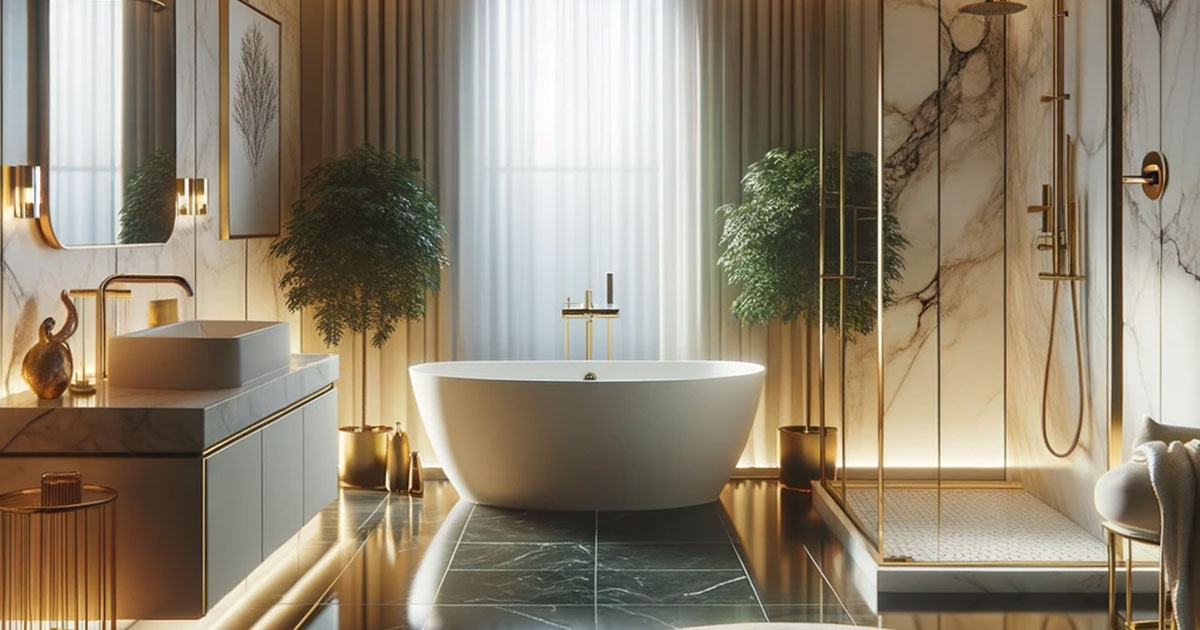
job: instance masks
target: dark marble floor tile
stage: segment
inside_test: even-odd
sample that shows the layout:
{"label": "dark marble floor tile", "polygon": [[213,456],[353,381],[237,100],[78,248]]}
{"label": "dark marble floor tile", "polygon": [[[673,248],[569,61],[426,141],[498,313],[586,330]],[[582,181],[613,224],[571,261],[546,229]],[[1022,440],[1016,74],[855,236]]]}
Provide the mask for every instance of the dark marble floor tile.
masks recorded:
{"label": "dark marble floor tile", "polygon": [[592,570],[596,567],[592,543],[461,543],[454,555],[450,570],[475,569],[531,570],[572,570],[581,571]]}
{"label": "dark marble floor tile", "polygon": [[733,546],[728,542],[722,543],[603,543],[598,546],[598,561],[600,570],[674,569],[679,570],[742,570],[742,565]]}
{"label": "dark marble floor tile", "polygon": [[505,509],[479,505],[475,508],[467,524],[462,542],[595,542],[596,514],[589,512],[536,512]]}
{"label": "dark marble floor tile", "polygon": [[748,578],[742,571],[605,571],[598,574],[597,600],[599,604],[678,604],[701,605],[730,604],[757,605],[758,602]]}
{"label": "dark marble floor tile", "polygon": [[596,627],[594,606],[464,606],[439,605],[432,607],[425,630],[473,630],[480,629],[501,630],[592,630]]}
{"label": "dark marble floor tile", "polygon": [[599,514],[598,542],[610,542],[729,542],[722,520],[722,508],[718,502],[704,505],[680,509],[632,512],[608,512]]}
{"label": "dark marble floor tile", "polygon": [[590,605],[594,603],[595,590],[594,571],[472,571],[460,570],[447,572],[437,597],[436,604],[580,605]]}
{"label": "dark marble floor tile", "polygon": [[762,610],[759,606],[600,606],[597,611],[598,629],[603,630],[655,630],[693,627],[691,626],[759,622],[765,621]]}

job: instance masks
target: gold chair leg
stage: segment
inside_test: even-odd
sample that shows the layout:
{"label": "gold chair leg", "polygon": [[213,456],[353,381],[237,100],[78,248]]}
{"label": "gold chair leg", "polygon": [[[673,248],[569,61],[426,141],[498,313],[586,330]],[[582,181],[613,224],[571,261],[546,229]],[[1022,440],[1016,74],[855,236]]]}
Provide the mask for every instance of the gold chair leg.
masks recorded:
{"label": "gold chair leg", "polygon": [[1157,621],[1159,630],[1166,630],[1170,627],[1167,613],[1169,594],[1168,586],[1165,571],[1165,565],[1162,552],[1160,547],[1159,556],[1158,599],[1158,617]]}
{"label": "gold chair leg", "polygon": [[1108,608],[1109,630],[1120,630],[1116,604],[1116,571],[1117,541],[1115,533],[1110,530],[1106,530],[1107,556],[1108,600]]}

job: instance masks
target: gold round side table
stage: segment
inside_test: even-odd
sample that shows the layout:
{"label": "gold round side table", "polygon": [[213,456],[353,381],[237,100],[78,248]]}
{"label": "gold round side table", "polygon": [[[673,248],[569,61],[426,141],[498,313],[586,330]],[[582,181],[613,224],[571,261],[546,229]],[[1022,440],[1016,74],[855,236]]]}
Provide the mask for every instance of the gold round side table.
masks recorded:
{"label": "gold round side table", "polygon": [[107,487],[82,484],[78,473],[48,473],[42,476],[42,487],[15,491],[0,495],[0,630],[116,630],[116,491]]}

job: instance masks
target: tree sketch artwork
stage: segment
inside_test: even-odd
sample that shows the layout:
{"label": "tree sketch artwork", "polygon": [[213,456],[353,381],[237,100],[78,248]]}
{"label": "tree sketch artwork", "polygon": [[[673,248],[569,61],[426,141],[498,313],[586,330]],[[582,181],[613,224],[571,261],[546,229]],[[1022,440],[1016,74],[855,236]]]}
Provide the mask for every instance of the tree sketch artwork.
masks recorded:
{"label": "tree sketch artwork", "polygon": [[259,238],[279,235],[281,227],[281,132],[283,120],[281,105],[281,38],[280,23],[243,0],[222,0],[228,12],[222,28],[224,81],[222,85],[222,165],[224,177],[221,184],[222,238]]}
{"label": "tree sketch artwork", "polygon": [[268,135],[277,116],[278,104],[278,76],[268,50],[262,30],[258,24],[253,24],[242,36],[240,44],[240,55],[233,107],[233,117],[251,168],[252,177],[257,180],[265,149],[267,145]]}

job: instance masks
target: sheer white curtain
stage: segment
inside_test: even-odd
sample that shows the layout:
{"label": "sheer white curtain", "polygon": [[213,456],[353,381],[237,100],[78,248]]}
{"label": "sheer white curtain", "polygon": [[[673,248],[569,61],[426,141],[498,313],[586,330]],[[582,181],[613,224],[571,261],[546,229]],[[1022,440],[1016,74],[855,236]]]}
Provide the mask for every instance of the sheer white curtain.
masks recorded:
{"label": "sheer white curtain", "polygon": [[[605,271],[615,272],[615,301],[623,310],[614,335],[616,359],[654,359],[660,356],[660,234],[664,204],[675,208],[696,198],[679,174],[694,170],[695,136],[678,130],[695,121],[694,99],[681,97],[676,84],[696,77],[694,29],[680,29],[680,0],[477,0],[464,3],[459,143],[459,212],[455,254],[458,301],[456,347],[460,359],[561,359],[564,336],[559,311],[566,297],[582,302],[586,288],[596,288],[595,301],[603,301]],[[583,325],[575,325],[571,356],[583,357]],[[605,327],[597,326],[596,355],[603,358]]]}

